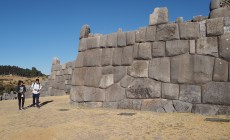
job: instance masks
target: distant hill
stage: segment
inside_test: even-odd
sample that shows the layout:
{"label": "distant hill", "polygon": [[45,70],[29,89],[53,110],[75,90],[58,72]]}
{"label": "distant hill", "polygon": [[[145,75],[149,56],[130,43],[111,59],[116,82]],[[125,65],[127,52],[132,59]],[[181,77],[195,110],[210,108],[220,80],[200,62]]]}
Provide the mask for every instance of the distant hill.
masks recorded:
{"label": "distant hill", "polygon": [[34,67],[33,66],[31,70],[29,69],[19,68],[21,67],[16,66],[12,66],[0,65],[0,75],[11,75],[9,74],[25,77],[39,77],[46,76],[46,75],[42,73],[42,72],[38,70]]}

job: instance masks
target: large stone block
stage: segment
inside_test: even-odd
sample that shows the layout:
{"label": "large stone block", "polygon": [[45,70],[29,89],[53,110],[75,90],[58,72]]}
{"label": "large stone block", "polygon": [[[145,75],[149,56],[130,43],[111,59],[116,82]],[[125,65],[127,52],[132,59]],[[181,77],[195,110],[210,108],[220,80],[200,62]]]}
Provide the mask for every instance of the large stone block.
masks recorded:
{"label": "large stone block", "polygon": [[101,72],[101,68],[97,67],[88,67],[90,68],[86,68],[85,70],[84,81],[85,79],[84,84],[84,85],[92,87],[94,87],[98,88],[99,86],[102,75]]}
{"label": "large stone block", "polygon": [[112,64],[113,66],[117,66],[121,65],[122,54],[123,48],[115,48],[113,52],[113,59]]}
{"label": "large stone block", "polygon": [[230,62],[230,33],[227,33],[219,37],[219,53],[220,57],[221,57]]}
{"label": "large stone block", "polygon": [[126,46],[126,32],[118,32],[117,34],[118,44],[117,42],[118,47],[121,47]]}
{"label": "large stone block", "polygon": [[187,53],[188,53],[190,48],[189,47],[189,41],[187,40],[174,40],[172,41],[167,41],[166,44],[166,55],[169,56],[173,56],[182,54]]}
{"label": "large stone block", "polygon": [[125,89],[123,88],[118,84],[113,84],[112,86],[106,89],[105,100],[105,101],[109,102],[113,102],[122,100],[126,98],[125,95]]}
{"label": "large stone block", "polygon": [[136,38],[135,37],[136,31],[131,31],[127,32],[127,45],[133,45],[135,42]]}
{"label": "large stone block", "polygon": [[137,54],[136,58],[140,60],[150,60],[152,58],[151,51],[151,43],[145,42],[147,43],[140,43],[138,47]]}
{"label": "large stone block", "polygon": [[106,42],[107,46],[108,47],[117,47],[117,33],[114,33],[107,35],[107,44]]}
{"label": "large stone block", "polygon": [[102,67],[102,74],[105,75],[109,74],[113,74],[114,68],[113,66],[105,66],[107,67]]}
{"label": "large stone block", "polygon": [[98,38],[96,37],[88,37],[90,38],[86,38],[88,39],[87,42],[87,49],[92,49],[100,47],[98,45]]}
{"label": "large stone block", "polygon": [[72,86],[70,92],[70,100],[74,102],[83,102],[84,100],[84,87],[82,86]]}
{"label": "large stone block", "polygon": [[229,82],[230,80],[230,62],[229,65],[229,75],[228,73],[229,77]]}
{"label": "large stone block", "polygon": [[180,34],[181,39],[196,39],[200,37],[200,24],[196,22],[187,22],[185,23],[181,23],[179,24]]}
{"label": "large stone block", "polygon": [[130,85],[134,80],[134,78],[130,76],[126,75],[120,82],[121,87],[125,88],[129,87],[127,86]]}
{"label": "large stone block", "polygon": [[192,113],[198,114],[209,115],[218,115],[218,113],[219,107],[216,105],[202,104],[195,104],[194,106],[193,104]]}
{"label": "large stone block", "polygon": [[84,101],[87,102],[101,102],[105,101],[105,91],[104,89],[100,89],[91,87],[84,87]]}
{"label": "large stone block", "polygon": [[102,52],[101,65],[103,66],[107,66],[112,65],[113,52],[114,48],[104,48],[103,50],[102,48]]}
{"label": "large stone block", "polygon": [[99,87],[103,89],[105,89],[112,85],[113,83],[114,85],[114,75],[113,74],[109,74],[107,75],[103,75],[101,79]]}
{"label": "large stone block", "polygon": [[86,68],[75,68],[73,72],[72,83],[73,86],[84,86],[84,82],[85,80],[84,77],[85,79]]}
{"label": "large stone block", "polygon": [[148,63],[150,62],[141,60],[139,61],[134,61],[132,65],[133,66],[128,67],[128,72],[127,70],[128,75],[132,76],[133,77],[148,77]]}
{"label": "large stone block", "polygon": [[65,76],[66,75],[72,75],[73,71],[74,70],[70,67],[68,68],[64,71]]}
{"label": "large stone block", "polygon": [[190,103],[184,102],[177,100],[173,100],[173,104],[175,108],[176,112],[187,113],[191,113],[192,108],[192,104]]}
{"label": "large stone block", "polygon": [[162,112],[166,112],[170,113],[172,112],[176,112],[175,107],[174,109],[172,101],[164,99],[145,99],[142,101],[141,110],[146,111]]}
{"label": "large stone block", "polygon": [[123,66],[116,66],[116,68],[115,66],[113,70],[114,74],[114,83],[116,83],[120,81],[126,74],[127,72],[127,68]]}
{"label": "large stone block", "polygon": [[136,59],[138,58],[139,44],[141,43],[135,43],[133,47],[133,58]]}
{"label": "large stone block", "polygon": [[196,52],[196,47],[195,40],[189,40],[189,53],[191,54],[195,54]]}
{"label": "large stone block", "polygon": [[86,67],[100,66],[101,64],[101,59],[102,49],[95,49],[91,50],[87,50],[84,54],[83,66],[84,65]]}
{"label": "large stone block", "polygon": [[103,102],[103,108],[117,109],[118,107],[118,102]]}
{"label": "large stone block", "polygon": [[200,34],[201,38],[204,37],[206,37],[206,20],[199,22],[200,28]]}
{"label": "large stone block", "polygon": [[122,48],[122,52],[121,65],[123,65],[128,66],[132,64],[133,60],[133,46],[127,46]]}
{"label": "large stone block", "polygon": [[147,31],[146,27],[144,27],[140,28],[140,29],[136,31],[136,42],[140,43],[141,42],[145,42],[146,40],[146,29]]}
{"label": "large stone block", "polygon": [[60,63],[60,62],[59,58],[55,57],[54,57],[52,61],[52,65],[59,65]]}
{"label": "large stone block", "polygon": [[225,17],[224,20],[224,26],[230,26],[230,17]]}
{"label": "large stone block", "polygon": [[208,83],[202,87],[202,95],[203,93],[202,98],[203,96],[202,101],[203,103],[212,104],[213,104],[230,105],[230,82],[212,82]]}
{"label": "large stone block", "polygon": [[211,0],[210,5],[210,10],[212,10],[220,8],[220,1],[222,0]]}
{"label": "large stone block", "polygon": [[162,83],[162,98],[174,100],[178,100],[179,96],[179,85],[177,84],[166,83]]}
{"label": "large stone block", "polygon": [[82,104],[84,107],[93,108],[102,108],[103,104],[103,102],[85,102]]}
{"label": "large stone block", "polygon": [[155,8],[153,13],[151,14],[150,15],[149,21],[149,25],[153,25],[164,24],[168,22],[168,11],[167,7],[164,7],[160,8]]}
{"label": "large stone block", "polygon": [[86,24],[82,26],[84,27],[81,28],[80,36],[80,39],[85,38],[87,38],[89,36],[90,32],[90,26]]}
{"label": "large stone block", "polygon": [[121,100],[118,104],[118,108],[121,109],[130,109],[137,110],[141,110],[141,108],[142,100],[130,99],[123,99],[125,100]]}
{"label": "large stone block", "polygon": [[165,56],[165,51],[166,43],[162,41],[158,42],[153,42],[152,45],[152,55],[153,59],[155,57],[161,57]]}
{"label": "large stone block", "polygon": [[213,56],[218,57],[218,42],[217,37],[204,37],[206,38],[201,38],[196,41],[196,50],[197,54],[209,55]]}
{"label": "large stone block", "polygon": [[86,38],[82,38],[79,42],[79,44],[78,51],[81,52],[87,50],[87,45],[88,39]]}
{"label": "large stone block", "polygon": [[201,87],[196,85],[180,85],[180,95],[179,100],[186,102],[192,103],[194,104],[201,103]]}
{"label": "large stone block", "polygon": [[210,36],[215,36],[222,35],[224,32],[224,18],[222,17],[223,18],[219,18],[209,19],[207,21],[207,25],[206,23],[207,27],[207,35]]}
{"label": "large stone block", "polygon": [[128,86],[126,90],[126,94],[127,98],[134,99],[142,99],[157,98],[161,97],[161,83],[154,80],[149,79],[145,78],[140,78],[142,79],[136,79]]}
{"label": "large stone block", "polygon": [[213,81],[226,82],[228,81],[228,62],[219,58],[216,58],[215,61],[214,72],[213,77]]}
{"label": "large stone block", "polygon": [[98,37],[98,41],[99,45],[98,46],[102,48],[104,48],[108,45],[106,44],[107,42],[107,35],[99,35]]}
{"label": "large stone block", "polygon": [[146,35],[146,41],[151,41],[152,42],[156,40],[156,26],[149,26],[148,28],[147,26]]}
{"label": "large stone block", "polygon": [[150,61],[149,68],[149,78],[155,79],[161,81],[166,82],[170,82],[170,58],[166,57],[162,57],[164,58],[155,58]]}
{"label": "large stone block", "polygon": [[211,20],[213,18],[225,17],[229,17],[230,15],[230,7],[224,7],[226,8],[221,8],[215,9],[211,11],[209,17],[210,15]]}
{"label": "large stone block", "polygon": [[171,82],[176,83],[189,83],[193,84],[194,83],[199,84],[206,83],[210,81],[212,81],[213,68],[214,64],[214,59],[213,57],[197,55],[193,55],[183,54],[185,55],[176,56],[171,58]]}
{"label": "large stone block", "polygon": [[168,23],[170,24],[166,24],[158,25],[157,27],[156,36],[156,40],[160,41],[163,40],[163,41],[168,40],[178,40],[180,38],[179,35],[179,29],[178,24],[174,23]]}

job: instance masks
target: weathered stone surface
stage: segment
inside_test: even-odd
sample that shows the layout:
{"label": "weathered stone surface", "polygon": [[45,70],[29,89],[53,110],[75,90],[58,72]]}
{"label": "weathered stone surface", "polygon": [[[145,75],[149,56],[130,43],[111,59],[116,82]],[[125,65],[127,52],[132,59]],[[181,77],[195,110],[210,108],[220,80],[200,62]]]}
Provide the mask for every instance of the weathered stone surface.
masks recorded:
{"label": "weathered stone surface", "polygon": [[59,58],[55,57],[54,57],[52,61],[52,65],[59,65],[60,63],[60,62]]}
{"label": "weathered stone surface", "polygon": [[208,19],[207,22],[207,35],[210,36],[215,36],[222,35],[224,32],[224,18],[223,17],[221,18]]}
{"label": "weathered stone surface", "polygon": [[127,86],[130,85],[134,80],[134,78],[130,76],[126,75],[121,81],[120,83],[121,87],[125,88],[129,87]]}
{"label": "weathered stone surface", "polygon": [[204,37],[206,37],[206,20],[199,22],[200,28],[200,34],[201,38]]}
{"label": "weathered stone surface", "polygon": [[162,41],[163,42],[159,41],[161,42],[153,42],[152,45],[152,55],[153,59],[155,57],[161,57],[165,56],[165,51],[166,43]]}
{"label": "weathered stone surface", "polygon": [[212,56],[218,57],[218,42],[217,37],[204,37],[206,38],[201,38],[196,41],[196,50],[197,54],[211,55]]}
{"label": "weathered stone surface", "polygon": [[138,47],[137,58],[137,59],[142,60],[150,60],[152,58],[151,51],[151,43],[145,42],[147,43],[140,43]]}
{"label": "weathered stone surface", "polygon": [[[66,68],[66,63],[61,65],[62,66],[62,70],[66,69],[67,67]],[[81,53],[81,52],[80,51],[80,53]]]}
{"label": "weathered stone surface", "polygon": [[135,38],[136,31],[131,31],[127,32],[127,45],[133,45],[134,44],[136,39]]}
{"label": "weathered stone surface", "polygon": [[118,108],[118,102],[103,102],[103,108],[107,108],[116,109]]}
{"label": "weathered stone surface", "polygon": [[127,46],[122,48],[122,52],[121,65],[123,65],[128,66],[132,64],[133,60],[133,46]]}
{"label": "weathered stone surface", "polygon": [[171,82],[176,83],[194,83],[198,84],[202,83],[206,83],[210,81],[212,81],[213,68],[214,64],[214,59],[213,57],[197,55],[193,55],[183,54],[185,55],[176,56],[171,58]]}
{"label": "weathered stone surface", "polygon": [[230,26],[230,17],[224,17],[224,26]]}
{"label": "weathered stone surface", "polygon": [[189,40],[189,47],[190,49],[189,50],[190,54],[195,54],[196,52],[196,47],[195,40]]}
{"label": "weathered stone surface", "polygon": [[213,104],[230,105],[230,82],[212,82],[208,83],[202,87],[202,95],[203,93],[202,98],[203,96],[202,101],[204,103]]}
{"label": "weathered stone surface", "polygon": [[176,112],[180,112],[184,113],[191,112],[192,108],[192,104],[190,103],[184,102],[177,100],[173,100],[173,104],[175,108]]}
{"label": "weathered stone surface", "polygon": [[180,34],[181,39],[196,39],[200,37],[200,27],[199,23],[195,22],[188,22],[184,23],[181,23],[179,24]]}
{"label": "weathered stone surface", "polygon": [[94,87],[98,88],[99,86],[102,75],[101,72],[101,68],[97,67],[88,67],[90,68],[86,68],[85,71],[84,80],[85,78],[84,85],[92,87]]}
{"label": "weathered stone surface", "polygon": [[109,102],[113,102],[122,100],[126,98],[125,95],[125,89],[123,88],[118,84],[113,84],[112,86],[106,89],[106,92],[105,101]]}
{"label": "weathered stone surface", "polygon": [[107,75],[103,75],[101,79],[99,87],[103,89],[107,88],[113,84],[114,82],[114,75],[113,74],[109,74]]}
{"label": "weathered stone surface", "polygon": [[81,28],[80,37],[80,39],[85,38],[87,38],[89,36],[90,30],[90,26],[86,24]]}
{"label": "weathered stone surface", "polygon": [[195,22],[200,22],[204,20],[208,19],[208,17],[200,15],[196,16],[193,16],[193,17],[192,21]]}
{"label": "weathered stone surface", "polygon": [[156,36],[156,40],[173,40],[181,38],[179,36],[179,31],[178,24],[174,23],[168,23],[170,24],[166,24],[158,25],[157,27]]}
{"label": "weathered stone surface", "polygon": [[212,10],[220,8],[220,1],[222,0],[211,0],[210,5],[210,10]]}
{"label": "weathered stone surface", "polygon": [[136,79],[128,86],[126,90],[126,94],[127,98],[134,99],[143,99],[156,98],[161,97],[161,83],[154,80],[149,79],[145,78],[140,78],[142,79]]}
{"label": "weathered stone surface", "polygon": [[126,74],[127,72],[127,68],[123,66],[118,66],[114,67],[114,71],[113,69],[114,75],[114,83],[116,83],[120,81]]}
{"label": "weathered stone surface", "polygon": [[219,37],[219,55],[225,59],[226,60],[230,62],[230,33],[227,33]]}
{"label": "weathered stone surface", "polygon": [[130,99],[123,99],[125,100],[121,100],[118,104],[118,108],[121,109],[130,109],[137,110],[141,110],[141,108],[142,100]]}
{"label": "weathered stone surface", "polygon": [[84,107],[95,108],[101,108],[103,106],[103,102],[84,102],[83,105]]}
{"label": "weathered stone surface", "polygon": [[215,59],[214,72],[213,77],[213,81],[226,82],[228,81],[228,62],[219,58],[217,58]]}
{"label": "weathered stone surface", "polygon": [[193,104],[192,113],[198,114],[211,115],[217,115],[219,108],[217,105],[201,104],[195,104],[194,106]]}
{"label": "weathered stone surface", "polygon": [[118,32],[117,34],[118,44],[117,42],[118,47],[121,47],[126,46],[126,32]]}
{"label": "weathered stone surface", "polygon": [[62,69],[61,65],[52,65],[52,73],[54,71],[58,71]]}
{"label": "weathered stone surface", "polygon": [[112,66],[105,66],[107,67],[102,67],[102,74],[105,75],[109,74],[113,74],[113,71],[114,67]]}
{"label": "weathered stone surface", "polygon": [[148,77],[148,61],[144,61],[140,60],[138,61],[134,61],[132,65],[133,66],[128,67],[128,72],[127,70],[128,75],[132,76],[133,77]]}
{"label": "weathered stone surface", "polygon": [[61,70],[60,70],[56,72],[56,75],[59,76],[63,75],[63,71]]}
{"label": "weathered stone surface", "polygon": [[145,42],[146,40],[146,29],[147,31],[146,27],[144,27],[140,28],[140,29],[136,31],[136,42],[140,43],[141,42]]}
{"label": "weathered stone surface", "polygon": [[153,13],[151,14],[150,15],[149,21],[149,25],[154,25],[163,24],[168,22],[168,11],[167,7],[164,7],[160,8],[155,8]]}
{"label": "weathered stone surface", "polygon": [[196,85],[180,85],[180,95],[179,100],[186,102],[192,103],[194,104],[201,103],[201,87]]}
{"label": "weathered stone surface", "polygon": [[117,66],[121,65],[122,54],[123,48],[115,48],[113,52],[113,59],[112,64],[113,66]]}
{"label": "weathered stone surface", "polygon": [[104,48],[108,45],[106,44],[107,42],[107,35],[99,35],[98,38],[98,44],[99,42],[98,46],[102,48]]}
{"label": "weathered stone surface", "polygon": [[117,33],[113,33],[108,35],[107,36],[107,47],[117,47]]}
{"label": "weathered stone surface", "polygon": [[72,83],[72,85],[77,86],[84,86],[84,83],[85,79],[84,81],[86,70],[86,68],[75,68],[73,72]]}
{"label": "weathered stone surface", "polygon": [[210,12],[210,16],[211,20],[213,18],[225,17],[229,17],[230,15],[230,7],[224,7],[226,8],[221,8],[215,9]]}
{"label": "weathered stone surface", "polygon": [[70,96],[70,100],[74,102],[83,102],[84,100],[84,90],[83,92],[84,88],[83,86],[73,86],[71,87]]}
{"label": "weathered stone surface", "polygon": [[139,44],[141,43],[135,43],[133,47],[133,57],[134,59],[138,59],[138,58]]}
{"label": "weathered stone surface", "polygon": [[98,41],[97,37],[88,37],[90,38],[86,38],[88,39],[87,42],[87,49],[91,49],[98,48]]}
{"label": "weathered stone surface", "polygon": [[69,68],[67,68],[64,72],[65,75],[72,75],[73,70],[70,66]]}
{"label": "weathered stone surface", "polygon": [[183,21],[183,17],[178,17],[175,22],[176,23],[182,23]]}
{"label": "weathered stone surface", "polygon": [[176,112],[174,106],[173,108],[173,104],[172,101],[171,101],[164,99],[146,99],[142,101],[141,110],[146,111],[162,112]]}
{"label": "weathered stone surface", "polygon": [[82,38],[79,42],[79,44],[78,51],[81,52],[87,50],[87,45],[88,39],[86,38]]}
{"label": "weathered stone surface", "polygon": [[178,100],[179,96],[179,85],[177,84],[166,83],[162,83],[162,98],[174,100]]}
{"label": "weathered stone surface", "polygon": [[103,102],[105,99],[105,91],[104,89],[100,89],[91,87],[84,87],[84,101],[89,102]]}
{"label": "weathered stone surface", "polygon": [[69,68],[69,67],[73,68],[74,64],[74,61],[71,61],[66,63],[66,67]]}
{"label": "weathered stone surface", "polygon": [[164,58],[155,58],[150,61],[149,68],[149,78],[151,78],[161,81],[166,82],[170,82],[170,58],[166,57],[162,57]]}
{"label": "weathered stone surface", "polygon": [[148,28],[147,26],[146,35],[146,41],[152,41],[150,42],[155,41],[156,35],[156,26],[149,26]]}
{"label": "weathered stone surface", "polygon": [[101,65],[103,66],[107,66],[112,65],[113,52],[114,48],[104,48],[103,50],[102,48],[102,52]]}
{"label": "weathered stone surface", "polygon": [[229,64],[229,82],[230,80],[230,62]]}
{"label": "weathered stone surface", "polygon": [[166,44],[166,55],[169,56],[173,56],[183,54],[189,52],[189,41],[187,40],[175,40],[171,41],[167,41]]}
{"label": "weathered stone surface", "polygon": [[102,49],[94,49],[92,50],[88,50],[84,53],[85,57],[84,55],[83,65],[87,67],[100,66],[101,64],[101,59]]}

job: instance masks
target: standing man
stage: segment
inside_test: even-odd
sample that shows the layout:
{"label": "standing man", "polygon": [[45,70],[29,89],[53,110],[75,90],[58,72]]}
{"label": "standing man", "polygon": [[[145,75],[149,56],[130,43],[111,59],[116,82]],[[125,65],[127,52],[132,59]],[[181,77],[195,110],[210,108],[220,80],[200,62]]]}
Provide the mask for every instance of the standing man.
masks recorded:
{"label": "standing man", "polygon": [[19,81],[18,84],[17,88],[16,89],[18,101],[19,110],[24,109],[25,96],[26,88],[24,84],[23,85],[23,81]]}
{"label": "standing man", "polygon": [[39,81],[39,79],[36,79],[35,84],[34,82],[31,86],[33,95],[33,106],[35,106],[36,104],[37,108],[40,108],[39,103],[39,101],[40,91],[42,87]]}

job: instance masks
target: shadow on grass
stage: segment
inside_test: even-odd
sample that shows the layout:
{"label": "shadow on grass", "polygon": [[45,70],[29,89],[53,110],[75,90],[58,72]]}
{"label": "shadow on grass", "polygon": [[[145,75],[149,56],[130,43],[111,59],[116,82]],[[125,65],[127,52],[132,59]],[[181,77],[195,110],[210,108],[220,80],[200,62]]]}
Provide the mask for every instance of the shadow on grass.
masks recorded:
{"label": "shadow on grass", "polygon": [[[48,100],[50,101],[45,101],[39,104],[40,107],[42,107],[54,101],[52,100]],[[36,107],[36,106],[32,104],[24,108],[25,110],[28,109],[32,107]]]}

